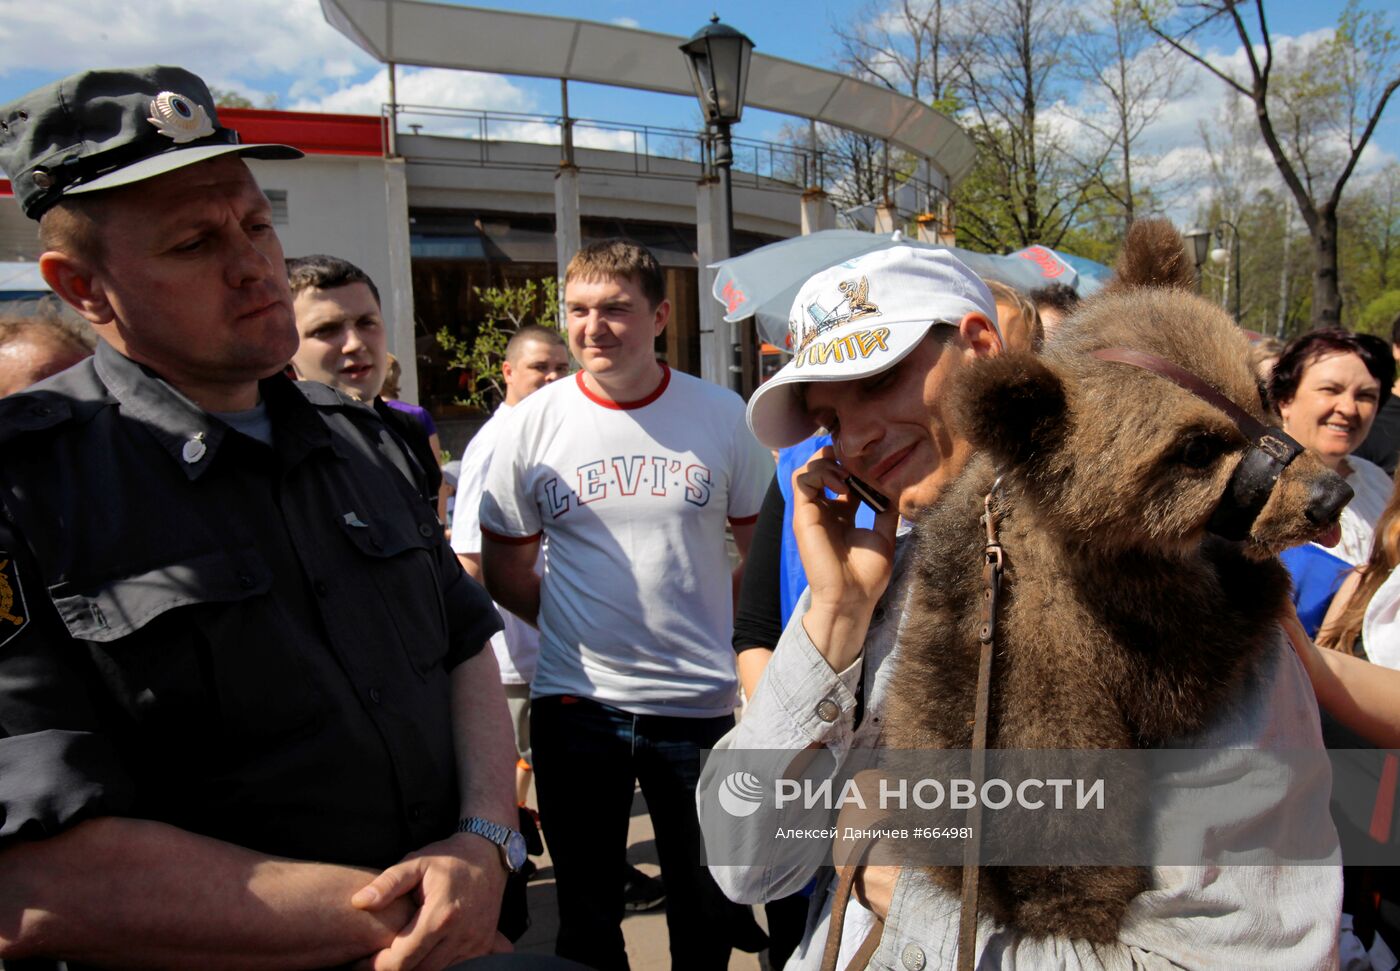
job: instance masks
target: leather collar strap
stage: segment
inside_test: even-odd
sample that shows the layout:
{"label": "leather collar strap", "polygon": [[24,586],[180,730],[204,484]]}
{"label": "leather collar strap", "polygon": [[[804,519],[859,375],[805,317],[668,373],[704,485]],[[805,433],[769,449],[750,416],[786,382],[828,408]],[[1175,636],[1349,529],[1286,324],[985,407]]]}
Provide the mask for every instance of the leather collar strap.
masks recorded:
{"label": "leather collar strap", "polygon": [[1104,360],[1127,364],[1164,377],[1225,414],[1251,443],[1233,474],[1225,495],[1207,525],[1212,532],[1226,539],[1240,541],[1247,537],[1255,519],[1265,504],[1283,470],[1303,451],[1302,446],[1279,428],[1266,426],[1201,378],[1172,362],[1148,353],[1126,348],[1108,348],[1092,352],[1092,356]]}
{"label": "leather collar strap", "polygon": [[1191,372],[1168,360],[1152,354],[1127,348],[1107,348],[1092,352],[1092,356],[1105,360],[1128,364],[1157,374],[1171,381],[1226,414],[1246,437],[1255,442],[1260,441],[1263,437],[1276,435],[1278,431],[1263,424],[1213,386]]}

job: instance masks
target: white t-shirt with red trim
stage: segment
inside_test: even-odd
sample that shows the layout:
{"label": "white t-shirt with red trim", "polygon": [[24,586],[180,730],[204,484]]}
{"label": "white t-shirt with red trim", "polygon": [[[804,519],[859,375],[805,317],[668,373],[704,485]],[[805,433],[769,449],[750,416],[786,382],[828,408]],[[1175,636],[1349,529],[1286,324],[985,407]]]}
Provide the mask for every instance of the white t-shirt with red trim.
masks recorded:
{"label": "white t-shirt with red trim", "polygon": [[575,694],[638,714],[709,717],[732,713],[736,697],[735,657],[732,648],[732,583],[725,537],[726,518],[740,524],[755,520],[774,470],[772,456],[747,430],[742,400],[731,391],[664,367],[661,384],[648,398],[628,403],[607,402],[586,390],[582,373],[537,391],[516,407],[499,433],[480,508],[481,531],[499,541],[547,539],[539,621],[541,644],[531,697]]}
{"label": "white t-shirt with red trim", "polygon": [[[472,438],[462,456],[453,510],[451,545],[455,553],[481,555],[481,536],[478,515],[487,472],[497,443],[497,437],[514,407],[503,402]],[[503,684],[528,684],[533,677],[538,653],[538,633],[535,628],[498,604],[497,608],[503,623],[503,629],[492,636],[490,643],[495,654]],[[542,558],[537,564],[537,573],[542,569]]]}

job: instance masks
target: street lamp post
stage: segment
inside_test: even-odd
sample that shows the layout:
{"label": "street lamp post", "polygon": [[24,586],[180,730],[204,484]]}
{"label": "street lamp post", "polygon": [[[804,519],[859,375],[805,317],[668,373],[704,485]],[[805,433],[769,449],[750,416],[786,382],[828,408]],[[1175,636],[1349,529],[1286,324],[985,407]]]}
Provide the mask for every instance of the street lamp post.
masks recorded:
{"label": "street lamp post", "polygon": [[1198,227],[1187,231],[1183,235],[1186,241],[1191,245],[1196,272],[1197,290],[1201,290],[1203,285],[1202,268],[1207,259],[1211,234],[1211,230]]}
{"label": "street lamp post", "polygon": [[[720,22],[717,15],[679,48],[686,54],[693,85],[707,123],[714,126],[717,136],[714,163],[719,177],[724,222],[719,235],[724,247],[723,259],[733,254],[733,215],[731,172],[733,160],[731,126],[740,120],[744,104],[753,42],[741,32]],[[739,323],[734,323],[732,333],[732,362],[729,368],[729,386],[736,391],[742,391],[742,347],[739,338]]]}
{"label": "street lamp post", "polygon": [[[1233,280],[1233,314],[1237,324],[1241,324],[1241,275],[1240,252],[1240,234],[1237,226],[1228,219],[1221,219],[1215,231],[1216,240],[1223,245],[1211,252],[1210,257],[1213,262],[1220,263],[1228,259]],[[1227,225],[1231,231],[1231,246],[1228,255],[1224,247],[1224,229]]]}

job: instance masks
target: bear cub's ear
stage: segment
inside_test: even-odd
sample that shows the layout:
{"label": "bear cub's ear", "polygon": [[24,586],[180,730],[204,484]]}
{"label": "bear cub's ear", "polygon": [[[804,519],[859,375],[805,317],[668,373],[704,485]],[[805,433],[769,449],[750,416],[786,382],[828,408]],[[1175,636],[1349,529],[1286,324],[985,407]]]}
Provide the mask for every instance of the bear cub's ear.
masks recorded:
{"label": "bear cub's ear", "polygon": [[1068,431],[1068,403],[1064,382],[1044,360],[1030,352],[1018,351],[976,361],[962,370],[952,390],[951,401],[952,417],[974,446],[990,453],[998,465],[1012,467],[1025,466],[1037,453],[1045,454],[1055,449]]}

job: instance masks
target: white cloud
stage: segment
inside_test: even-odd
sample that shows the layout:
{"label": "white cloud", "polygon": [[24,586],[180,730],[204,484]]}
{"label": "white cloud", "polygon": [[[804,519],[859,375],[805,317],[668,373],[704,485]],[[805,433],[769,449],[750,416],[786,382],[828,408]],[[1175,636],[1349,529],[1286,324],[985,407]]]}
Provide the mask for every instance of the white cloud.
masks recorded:
{"label": "white cloud", "polygon": [[617,26],[635,29],[640,28],[640,22],[634,18],[623,16],[613,18],[608,22]]}
{"label": "white cloud", "polygon": [[[1268,188],[1292,203],[1272,158],[1259,136],[1250,103],[1211,72],[1160,44],[1157,50],[1144,53],[1143,57],[1166,55],[1182,71],[1176,95],[1164,103],[1136,145],[1137,160],[1136,184],[1153,186],[1171,217],[1182,223],[1191,221],[1196,211],[1210,202],[1214,189],[1203,130],[1217,150],[1234,152],[1228,164],[1246,198]],[[1072,104],[1057,103],[1041,114],[1052,130],[1068,137],[1073,145],[1085,146],[1086,129],[1076,124],[1078,118],[1096,119],[1108,128],[1114,127],[1105,104],[1096,103],[1089,92],[1082,90]],[[1331,27],[1292,36],[1273,37],[1275,70],[1333,37]],[[1248,83],[1249,67],[1244,46],[1206,48],[1204,56],[1227,74]],[[1364,178],[1382,167],[1395,156],[1372,141],[1360,158],[1354,178]],[[1347,155],[1343,119],[1336,119],[1339,128],[1318,138],[1317,147],[1338,157]],[[1235,123],[1244,131],[1245,141],[1231,138],[1230,104],[1239,98]],[[1337,174],[1326,165],[1327,179]],[[1265,55],[1261,47],[1255,53],[1261,58]]]}
{"label": "white cloud", "polygon": [[374,67],[375,61],[326,22],[316,0],[110,0],[97,6],[90,0],[47,0],[38,4],[11,0],[0,4],[0,49],[5,50],[0,76],[19,70],[50,72],[56,77],[87,68],[175,62],[207,78],[226,79],[227,84],[246,91],[266,88],[273,78],[320,76],[341,77]]}
{"label": "white cloud", "polygon": [[[529,93],[503,76],[458,70],[400,68],[397,81],[398,104],[447,108],[527,112],[535,106]],[[306,93],[285,107],[291,110],[367,114],[379,114],[382,105],[388,102],[388,68],[382,67],[367,78],[329,90]]]}

